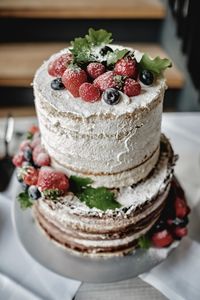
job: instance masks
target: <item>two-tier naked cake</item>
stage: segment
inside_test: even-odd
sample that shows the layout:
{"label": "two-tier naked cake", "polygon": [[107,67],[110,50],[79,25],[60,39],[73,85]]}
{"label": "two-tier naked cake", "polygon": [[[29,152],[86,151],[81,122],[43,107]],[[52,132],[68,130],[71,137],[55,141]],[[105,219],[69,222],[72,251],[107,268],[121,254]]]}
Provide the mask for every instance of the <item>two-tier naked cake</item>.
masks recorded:
{"label": "two-tier naked cake", "polygon": [[18,178],[24,187],[24,192],[18,196],[22,207],[33,206],[34,216],[39,226],[50,238],[74,253],[105,256],[122,255],[129,253],[137,247],[145,247],[152,245],[159,247],[169,246],[173,241],[186,235],[189,209],[186,202],[183,191],[173,175],[176,158],[169,141],[161,132],[161,124],[163,100],[166,87],[163,71],[172,65],[168,59],[152,58],[136,50],[111,44],[111,34],[103,30],[90,30],[84,38],[76,38],[69,47],[53,55],[37,70],[33,83],[39,128],[33,126],[29,131],[28,137],[20,146],[19,152],[12,160],[18,168]]}

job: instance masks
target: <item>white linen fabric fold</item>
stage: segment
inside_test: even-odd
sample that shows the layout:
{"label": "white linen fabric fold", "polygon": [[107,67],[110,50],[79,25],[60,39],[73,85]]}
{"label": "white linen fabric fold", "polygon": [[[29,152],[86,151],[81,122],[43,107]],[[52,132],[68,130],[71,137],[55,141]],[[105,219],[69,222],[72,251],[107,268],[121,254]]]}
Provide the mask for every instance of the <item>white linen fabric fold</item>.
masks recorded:
{"label": "white linen fabric fold", "polygon": [[26,299],[27,300],[46,299],[51,300],[71,300],[75,294],[81,283],[78,281],[62,277],[46,269],[35,261],[24,251],[16,237],[13,228],[11,220],[11,206],[12,202],[6,197],[0,194],[0,300],[11,299],[15,300],[19,299],[20,300]]}
{"label": "white linen fabric fold", "polygon": [[159,265],[151,270],[150,272],[140,275],[140,278],[153,286],[171,300],[200,300],[200,244],[194,241],[189,238],[184,238],[177,249],[163,262]]}

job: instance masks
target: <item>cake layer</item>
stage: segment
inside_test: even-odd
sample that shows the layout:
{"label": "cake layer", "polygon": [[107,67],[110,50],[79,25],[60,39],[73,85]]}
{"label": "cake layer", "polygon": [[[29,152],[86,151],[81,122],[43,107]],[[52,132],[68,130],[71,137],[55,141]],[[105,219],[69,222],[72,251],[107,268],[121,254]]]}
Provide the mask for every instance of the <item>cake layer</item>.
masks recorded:
{"label": "cake layer", "polygon": [[116,191],[116,200],[121,204],[121,208],[113,210],[102,211],[95,208],[89,208],[74,195],[70,193],[56,202],[46,199],[39,199],[34,208],[36,218],[38,223],[51,238],[69,249],[76,251],[94,255],[107,255],[107,253],[114,255],[119,255],[132,250],[137,244],[138,238],[147,233],[159,217],[162,211],[169,192],[170,184],[173,174],[173,168],[176,157],[174,156],[170,145],[166,138],[162,135],[161,150],[159,160],[153,172],[143,181],[131,187],[121,188]]}
{"label": "cake layer", "polygon": [[[134,184],[146,177],[156,164],[159,153],[159,147],[161,120],[163,98],[165,89],[165,79],[159,78],[152,86],[143,86],[141,94],[130,98],[121,92],[121,101],[116,105],[108,105],[102,100],[92,103],[85,102],[80,98],[75,98],[66,90],[58,91],[52,90],[50,86],[52,79],[47,70],[49,60],[40,67],[35,76],[34,83],[35,102],[42,139],[44,146],[52,158],[52,165],[65,171],[68,175],[73,174],[83,177],[91,177],[94,181],[95,186],[104,186],[109,188],[127,186]],[[59,55],[60,53],[50,58],[50,61]],[[69,51],[65,49],[61,53]],[[141,56],[138,52],[136,56]]]}

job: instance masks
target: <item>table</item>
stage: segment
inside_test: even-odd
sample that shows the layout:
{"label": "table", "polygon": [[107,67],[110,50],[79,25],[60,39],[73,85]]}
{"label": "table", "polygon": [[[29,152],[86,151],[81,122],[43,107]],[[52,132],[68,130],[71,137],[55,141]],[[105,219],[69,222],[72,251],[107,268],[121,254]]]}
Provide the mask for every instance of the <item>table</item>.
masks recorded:
{"label": "table", "polygon": [[[199,190],[200,182],[199,180],[200,176],[200,113],[164,113],[163,115],[162,130],[171,140],[175,153],[178,153],[180,157],[175,170],[178,177],[185,189],[189,204],[194,207],[200,200],[200,188]],[[106,298],[110,300],[147,299],[158,300],[167,299],[161,293],[140,279],[138,277],[124,281],[110,284],[95,284],[83,283],[79,289],[74,299],[77,300],[96,299],[101,300]],[[10,149],[13,154],[16,150],[16,143],[19,143],[19,137],[24,128],[28,128],[28,126],[35,122],[35,118],[17,118],[15,125],[15,129],[18,133],[13,140]],[[191,217],[190,227],[191,229],[191,237],[200,242],[199,232],[200,224],[199,219]],[[2,135],[4,120],[0,118],[0,139]],[[2,153],[3,149],[0,145],[0,153]],[[195,209],[194,215],[195,216],[196,211]]]}

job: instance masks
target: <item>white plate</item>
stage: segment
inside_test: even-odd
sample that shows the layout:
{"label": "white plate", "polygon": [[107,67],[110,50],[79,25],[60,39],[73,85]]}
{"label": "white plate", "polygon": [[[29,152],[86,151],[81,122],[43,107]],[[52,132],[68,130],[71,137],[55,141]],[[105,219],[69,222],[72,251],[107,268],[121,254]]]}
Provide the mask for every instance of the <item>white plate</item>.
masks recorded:
{"label": "white plate", "polygon": [[13,204],[12,213],[14,227],[21,243],[25,250],[38,262],[45,267],[65,277],[87,282],[104,283],[112,282],[126,279],[137,276],[151,269],[165,259],[168,255],[179,243],[173,243],[172,247],[160,249],[151,248],[148,250],[138,249],[133,253],[124,257],[102,258],[92,258],[74,255],[70,253],[62,247],[60,247],[54,243],[45,235],[43,233],[35,222],[30,208],[25,211],[21,210],[19,204],[16,199]]}

